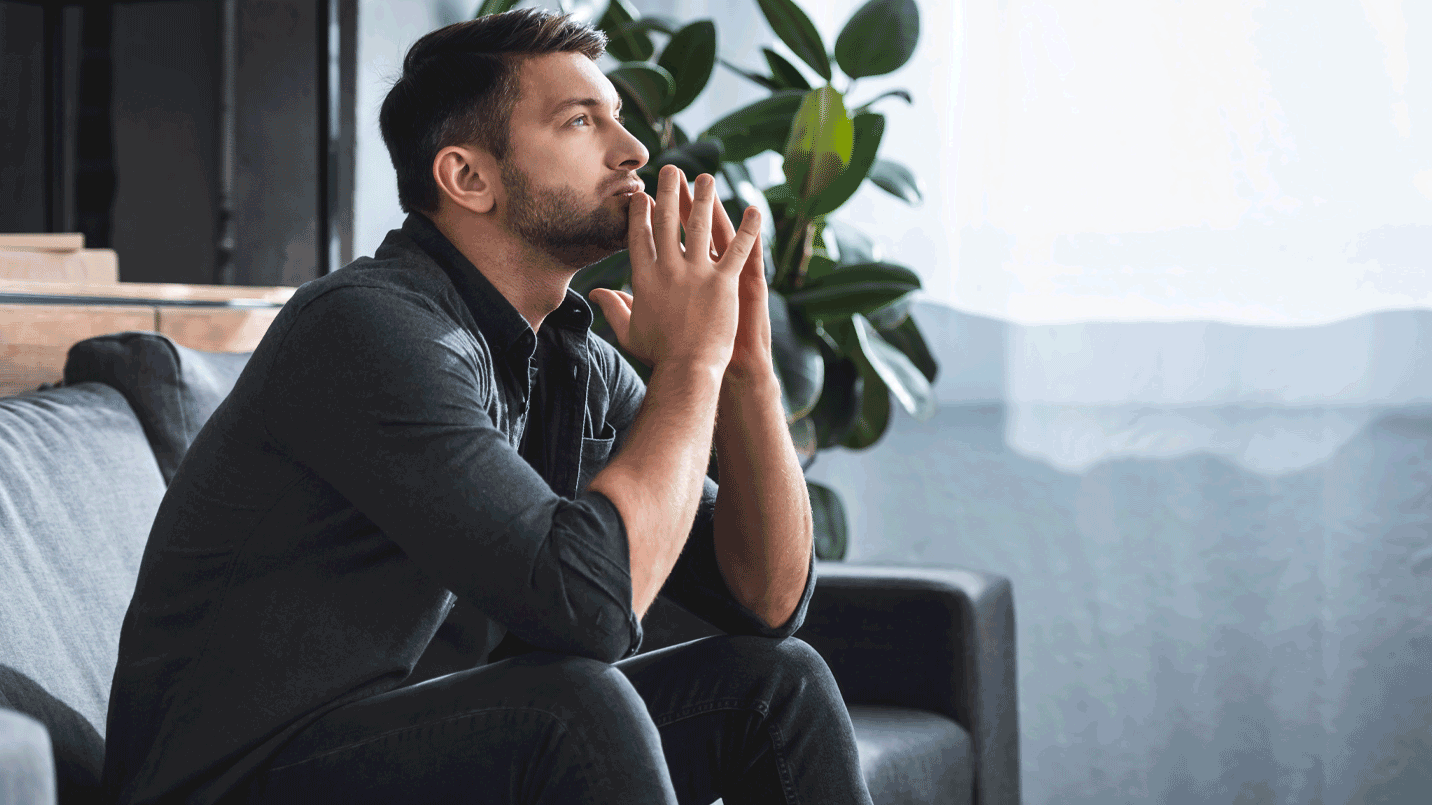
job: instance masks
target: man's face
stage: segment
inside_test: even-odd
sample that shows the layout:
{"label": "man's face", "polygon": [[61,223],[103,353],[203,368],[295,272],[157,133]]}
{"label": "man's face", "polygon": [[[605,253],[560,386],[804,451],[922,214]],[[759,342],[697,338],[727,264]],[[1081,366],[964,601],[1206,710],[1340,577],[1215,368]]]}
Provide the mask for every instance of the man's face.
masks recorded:
{"label": "man's face", "polygon": [[514,233],[563,264],[577,269],[627,247],[628,210],[632,190],[640,187],[635,171],[647,162],[648,152],[618,121],[620,101],[613,86],[590,59],[574,52],[526,58],[518,70],[520,93],[511,116],[509,150],[501,165],[501,178],[507,201],[506,220]]}

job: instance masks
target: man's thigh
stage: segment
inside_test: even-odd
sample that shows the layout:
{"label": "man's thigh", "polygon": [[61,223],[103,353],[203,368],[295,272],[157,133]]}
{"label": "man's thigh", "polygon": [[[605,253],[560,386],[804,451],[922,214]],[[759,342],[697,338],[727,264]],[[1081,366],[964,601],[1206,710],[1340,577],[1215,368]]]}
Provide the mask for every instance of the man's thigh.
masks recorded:
{"label": "man's thigh", "polygon": [[593,660],[537,652],[400,689],[337,709],[301,732],[255,778],[249,788],[248,801],[269,803],[458,802],[496,803],[675,802],[656,730],[634,688],[613,666]]}

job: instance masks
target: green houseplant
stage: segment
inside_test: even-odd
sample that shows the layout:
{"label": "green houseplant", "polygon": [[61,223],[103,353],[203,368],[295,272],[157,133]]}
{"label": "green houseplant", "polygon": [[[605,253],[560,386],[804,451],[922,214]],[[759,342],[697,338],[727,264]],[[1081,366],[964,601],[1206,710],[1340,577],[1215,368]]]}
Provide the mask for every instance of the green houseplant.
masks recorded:
{"label": "green houseplant", "polygon": [[[766,223],[767,268],[774,357],[792,438],[805,468],[821,449],[840,446],[859,450],[873,445],[889,426],[892,398],[922,421],[935,413],[932,384],[938,368],[910,311],[911,297],[921,282],[909,268],[880,260],[869,238],[831,217],[867,181],[913,205],[921,201],[920,185],[909,168],[878,156],[886,118],[871,107],[886,98],[913,102],[907,90],[888,91],[854,106],[849,100],[859,79],[891,73],[907,63],[920,36],[916,0],[871,0],[849,17],[830,52],[805,12],[792,0],[754,0],[773,31],[819,81],[772,49],[762,48],[765,70],[748,69],[718,56],[715,24],[708,19],[682,24],[665,18],[641,16],[627,0],[569,0],[561,10],[594,23],[608,35],[608,52],[618,63],[605,72],[622,96],[627,128],[649,149],[652,158],[639,175],[652,187],[659,167],[674,163],[692,177],[704,171],[725,180],[724,202],[735,221],[747,204],[759,207]],[[718,64],[769,91],[769,96],[727,114],[699,133],[689,134],[675,120],[707,87]],[[815,518],[816,554],[822,559],[843,559],[848,541],[843,505],[833,489],[808,481]],[[624,251],[587,268],[574,277],[572,287],[583,295],[598,287],[628,288],[631,267]],[[785,181],[762,189],[754,182],[746,161],[767,151],[782,155]],[[483,0],[477,16],[513,9],[520,0]],[[594,331],[621,349],[598,309]],[[647,368],[625,356],[645,378]]]}

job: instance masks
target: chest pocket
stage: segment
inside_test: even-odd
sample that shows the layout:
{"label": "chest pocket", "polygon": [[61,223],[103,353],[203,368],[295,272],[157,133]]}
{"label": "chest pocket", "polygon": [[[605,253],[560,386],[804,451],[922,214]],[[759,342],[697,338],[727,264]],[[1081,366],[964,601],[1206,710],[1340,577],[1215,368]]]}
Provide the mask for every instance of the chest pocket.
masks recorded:
{"label": "chest pocket", "polygon": [[578,481],[578,491],[584,491],[592,480],[606,465],[610,458],[616,435],[614,428],[604,420],[600,436],[596,438],[583,437],[582,442]]}

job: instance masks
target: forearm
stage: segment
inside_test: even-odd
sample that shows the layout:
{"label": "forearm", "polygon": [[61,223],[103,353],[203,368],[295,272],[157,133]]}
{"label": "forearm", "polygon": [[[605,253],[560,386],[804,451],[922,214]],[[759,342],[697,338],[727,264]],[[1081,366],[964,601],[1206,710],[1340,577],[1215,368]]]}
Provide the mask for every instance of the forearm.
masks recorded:
{"label": "forearm", "polygon": [[715,510],[714,534],[717,562],[728,587],[743,605],[760,615],[773,628],[784,624],[792,616],[806,585],[812,542],[811,508],[804,478],[787,426],[774,374],[743,382],[727,382],[722,389],[715,438],[720,483]]}
{"label": "forearm", "polygon": [[670,363],[654,368],[643,402],[622,449],[592,481],[589,488],[608,497],[620,513],[627,533],[632,585],[632,609],[642,619],[679,558],[692,527],[709,458],[721,376],[720,369],[685,363]]}

